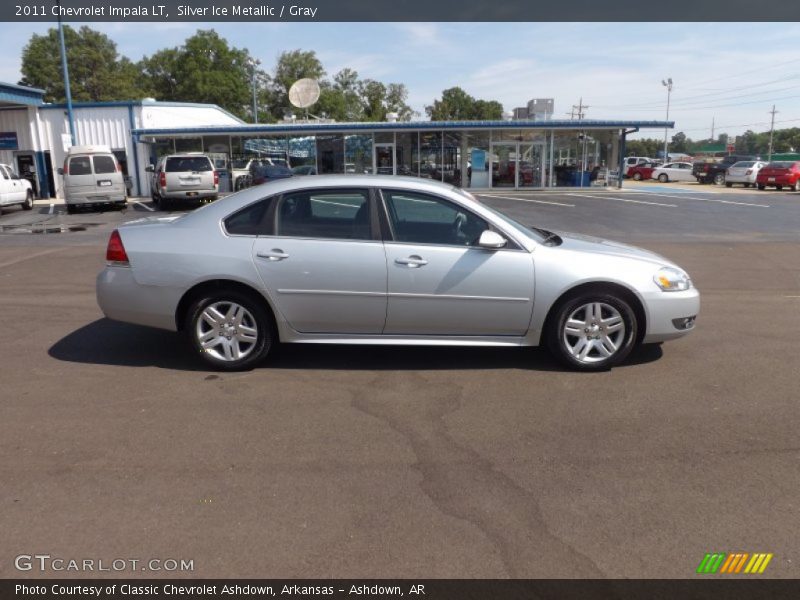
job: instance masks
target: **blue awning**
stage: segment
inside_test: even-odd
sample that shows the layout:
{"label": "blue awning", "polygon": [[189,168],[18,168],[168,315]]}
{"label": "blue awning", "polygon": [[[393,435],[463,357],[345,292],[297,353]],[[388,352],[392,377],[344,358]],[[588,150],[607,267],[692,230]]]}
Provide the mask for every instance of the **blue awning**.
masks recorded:
{"label": "blue awning", "polygon": [[0,82],[0,104],[7,104],[33,106],[39,106],[43,104],[43,96],[46,92],[41,89]]}

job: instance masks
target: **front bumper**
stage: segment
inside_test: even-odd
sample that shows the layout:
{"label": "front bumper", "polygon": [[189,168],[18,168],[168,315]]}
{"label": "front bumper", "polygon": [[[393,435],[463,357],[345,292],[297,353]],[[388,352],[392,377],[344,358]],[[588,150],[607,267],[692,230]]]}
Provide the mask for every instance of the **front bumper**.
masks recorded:
{"label": "front bumper", "polygon": [[643,340],[644,343],[652,343],[665,341],[681,337],[692,331],[695,326],[695,320],[700,310],[700,297],[699,292],[696,288],[680,292],[668,292],[658,291],[650,292],[643,298],[647,309],[647,330]]}

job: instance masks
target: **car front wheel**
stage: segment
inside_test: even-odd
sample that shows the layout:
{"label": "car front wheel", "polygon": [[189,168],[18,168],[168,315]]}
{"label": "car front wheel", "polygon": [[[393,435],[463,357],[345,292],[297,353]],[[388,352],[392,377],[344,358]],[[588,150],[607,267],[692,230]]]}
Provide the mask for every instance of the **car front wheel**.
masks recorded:
{"label": "car front wheel", "polygon": [[721,185],[725,183],[725,174],[723,173],[717,173],[714,178],[713,182],[717,185]]}
{"label": "car front wheel", "polygon": [[667,174],[666,174],[663,173],[658,176],[658,181],[662,183],[667,183],[669,179]]}
{"label": "car front wheel", "polygon": [[23,210],[32,210],[33,206],[33,193],[29,190],[26,195],[26,199],[22,205]]}
{"label": "car front wheel", "polygon": [[272,322],[265,308],[248,295],[235,291],[221,291],[205,295],[192,305],[185,328],[194,348],[206,363],[219,370],[232,371],[250,369],[266,357],[273,345],[274,336]]}
{"label": "car front wheel", "polygon": [[573,369],[583,371],[596,371],[605,370],[625,359],[634,347],[637,337],[637,321],[634,313],[628,303],[612,293],[591,293],[580,295],[567,300],[559,306],[547,334],[547,341],[551,352],[562,362]]}

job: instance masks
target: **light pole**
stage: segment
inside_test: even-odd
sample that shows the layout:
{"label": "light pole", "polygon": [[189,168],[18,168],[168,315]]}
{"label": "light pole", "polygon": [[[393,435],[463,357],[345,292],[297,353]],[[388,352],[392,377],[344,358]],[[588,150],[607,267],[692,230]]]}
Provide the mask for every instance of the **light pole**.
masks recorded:
{"label": "light pole", "polygon": [[260,60],[256,59],[251,59],[250,65],[252,69],[252,82],[253,104],[253,115],[254,123],[257,124],[258,122],[257,107],[257,99],[256,76],[257,68],[260,64]]}
{"label": "light pole", "polygon": [[61,20],[61,9],[59,0],[57,4],[58,10],[58,30],[61,61],[62,73],[64,81],[65,91],[65,96],[67,107],[68,122],[71,141],[72,146],[76,145],[76,136],[73,111],[71,93],[67,60],[65,42],[63,28]]}
{"label": "light pole", "polygon": [[[670,98],[673,85],[673,82],[671,78],[666,79],[668,80],[662,80],[662,85],[667,87],[667,99],[666,118],[667,122],[669,120],[669,116]],[[665,125],[664,144],[664,160],[666,164],[668,161],[668,129]]]}

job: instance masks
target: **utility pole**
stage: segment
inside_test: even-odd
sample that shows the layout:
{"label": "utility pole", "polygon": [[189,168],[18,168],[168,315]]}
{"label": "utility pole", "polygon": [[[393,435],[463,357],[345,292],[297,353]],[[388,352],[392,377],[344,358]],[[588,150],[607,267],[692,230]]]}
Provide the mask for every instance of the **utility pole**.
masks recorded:
{"label": "utility pole", "polygon": [[769,141],[768,158],[768,162],[772,160],[773,146],[773,138],[774,128],[775,114],[780,111],[775,110],[775,105],[773,105],[771,112],[770,110],[771,118],[770,137]]}
{"label": "utility pole", "polygon": [[[667,96],[666,117],[666,121],[669,121],[669,115],[670,99],[671,93],[673,86],[673,82],[671,77],[666,80],[662,80],[662,85],[667,87]],[[668,154],[668,130],[665,126],[664,143],[664,159],[665,163],[669,161]]]}
{"label": "utility pole", "polygon": [[572,105],[572,119],[574,119],[575,111],[577,111],[578,120],[582,120],[585,116],[584,109],[588,109],[590,107],[587,105],[583,105],[582,101],[582,97],[581,97],[578,105]]}
{"label": "utility pole", "polygon": [[712,117],[711,136],[711,141],[713,142],[715,138],[714,136],[715,132],[715,119],[716,118]]}

